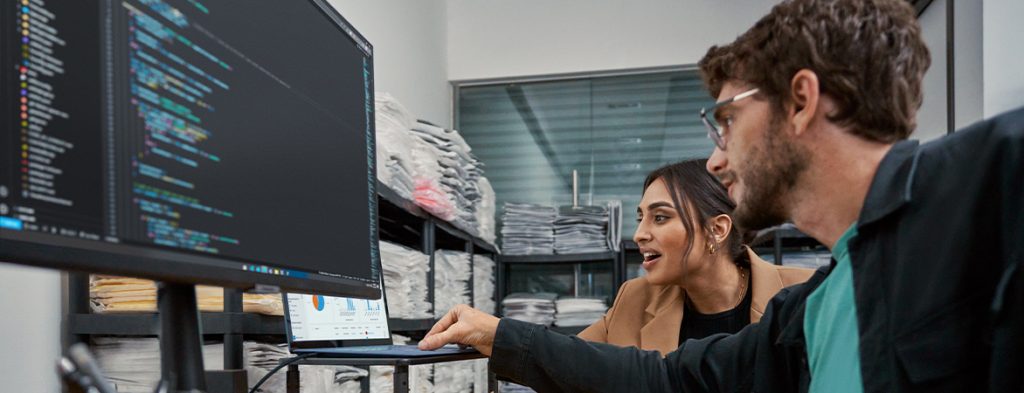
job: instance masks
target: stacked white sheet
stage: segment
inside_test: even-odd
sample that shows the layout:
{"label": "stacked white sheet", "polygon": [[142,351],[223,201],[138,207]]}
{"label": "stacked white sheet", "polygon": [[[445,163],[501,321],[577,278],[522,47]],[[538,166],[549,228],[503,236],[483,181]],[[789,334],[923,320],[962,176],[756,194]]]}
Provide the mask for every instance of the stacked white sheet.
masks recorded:
{"label": "stacked white sheet", "polygon": [[477,254],[473,256],[473,304],[475,308],[490,314],[494,314],[496,305],[494,300],[495,288],[495,279],[494,275],[495,263],[490,257],[483,255]]}
{"label": "stacked white sheet", "polygon": [[555,302],[556,307],[555,326],[589,326],[598,320],[604,315],[608,308],[603,298],[569,297],[562,297]]}
{"label": "stacked white sheet", "polygon": [[493,189],[483,176],[482,164],[472,154],[469,146],[457,131],[442,128],[416,119],[397,99],[385,92],[376,92],[377,175],[379,180],[401,196],[413,201],[434,215],[447,221],[473,235],[493,244],[495,239],[495,197]]}
{"label": "stacked white sheet", "polygon": [[559,208],[558,215],[554,221],[554,248],[556,254],[569,254],[599,252],[608,251],[607,233],[609,217],[607,206],[563,206]]}
{"label": "stacked white sheet", "polygon": [[434,303],[435,317],[439,318],[457,304],[470,304],[469,287],[471,255],[465,252],[446,250],[437,250],[435,254],[435,296]]}
{"label": "stacked white sheet", "polygon": [[[435,391],[435,383],[431,382],[434,377],[434,364],[426,364],[424,365],[414,365],[409,367],[409,391],[416,393],[429,393]],[[394,367],[390,366],[370,366],[370,393],[391,393],[394,391],[393,386],[393,381]],[[408,337],[397,335],[392,335],[392,340],[394,344],[400,345],[412,343]],[[359,392],[358,387],[351,393]]]}
{"label": "stacked white sheet", "polygon": [[479,192],[481,196],[479,205],[477,209],[476,216],[479,227],[478,236],[485,241],[491,244],[495,244],[496,240],[496,195],[489,181],[486,177],[481,176],[478,181]]}
{"label": "stacked white sheet", "polygon": [[[366,370],[349,366],[300,366],[300,393],[334,393],[359,392],[359,380],[369,375]],[[291,357],[286,344],[274,344],[246,341],[244,345],[244,360],[246,367],[249,386],[253,386],[271,370],[278,365],[280,359]],[[259,391],[267,393],[284,392],[286,387],[286,373],[281,369],[261,386]]]}
{"label": "stacked white sheet", "polygon": [[[151,393],[156,386],[160,378],[160,361],[159,342],[156,338],[144,337],[123,338],[119,337],[94,337],[92,343],[92,350],[100,368],[115,386],[118,392],[130,392]],[[209,344],[203,346],[204,369],[213,370],[223,369],[223,344]]]}
{"label": "stacked white sheet", "polygon": [[411,136],[408,131],[415,122],[415,117],[399,102],[392,96],[385,92],[376,92],[375,102],[377,176],[380,181],[394,190],[403,197],[411,200],[414,186],[414,172],[409,152],[417,145],[416,139]]}
{"label": "stacked white sheet", "polygon": [[427,274],[429,270],[429,256],[418,251],[399,245],[385,241],[380,241],[380,249],[387,300],[388,311],[391,318],[416,319],[432,318],[428,297]]}
{"label": "stacked white sheet", "polygon": [[511,255],[546,254],[552,254],[554,250],[554,221],[557,215],[555,207],[535,204],[505,203],[502,221],[502,250],[504,254]]}
{"label": "stacked white sheet", "polygon": [[440,393],[473,393],[474,379],[475,381],[475,361],[471,360],[469,361],[463,361],[438,363],[434,365],[434,380],[435,392]]}
{"label": "stacked white sheet", "polygon": [[433,207],[439,210],[435,214],[450,221],[458,227],[476,236],[480,236],[480,226],[478,221],[477,212],[483,197],[478,183],[483,174],[482,165],[472,154],[469,146],[457,131],[439,127],[435,125],[420,121],[412,127],[411,133],[424,142],[425,149],[415,148],[413,157],[418,166],[431,169],[431,173],[424,173],[423,177],[431,180],[436,189],[430,187],[431,194],[423,193],[419,183],[414,193],[417,203],[429,210]]}
{"label": "stacked white sheet", "polygon": [[[93,341],[92,350],[101,369],[115,385],[118,392],[130,392],[151,393],[158,383],[160,376],[160,356],[158,339],[150,337],[95,337]],[[302,393],[335,393],[359,391],[359,379],[367,375],[366,371],[358,368],[345,366],[300,366],[300,388]],[[243,358],[250,388],[276,366],[281,358],[291,357],[285,344],[270,344],[248,341],[243,343]],[[208,370],[216,370],[223,369],[223,343],[203,345],[204,368]],[[286,376],[283,371],[273,376],[261,386],[259,392],[285,392]]]}
{"label": "stacked white sheet", "polygon": [[555,305],[555,300],[557,296],[553,293],[513,293],[502,299],[502,307],[504,316],[514,319],[537,324],[546,325],[550,325],[554,322],[556,310]]}

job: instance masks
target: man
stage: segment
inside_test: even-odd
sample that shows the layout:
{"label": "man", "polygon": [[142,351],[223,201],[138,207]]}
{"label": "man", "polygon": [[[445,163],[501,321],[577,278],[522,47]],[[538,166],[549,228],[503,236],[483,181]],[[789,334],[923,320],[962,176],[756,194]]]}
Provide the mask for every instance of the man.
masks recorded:
{"label": "man", "polygon": [[734,334],[689,341],[663,359],[656,353],[589,343],[522,322],[498,319],[460,305],[446,315],[419,345],[431,349],[449,341],[472,345],[490,356],[493,372],[544,391],[811,391],[815,392],[1020,391],[1024,388],[1024,326],[1024,110],[1012,111],[926,145],[905,140],[914,128],[916,112],[921,102],[921,80],[930,61],[911,7],[903,0],[791,0],[781,3],[732,44],[712,48],[700,64],[706,84],[720,103],[703,114],[716,147],[707,168],[722,180],[739,206],[733,215],[740,227],[757,228],[789,221],[830,248],[835,260],[804,284],[784,289],[771,303],[761,321]]}

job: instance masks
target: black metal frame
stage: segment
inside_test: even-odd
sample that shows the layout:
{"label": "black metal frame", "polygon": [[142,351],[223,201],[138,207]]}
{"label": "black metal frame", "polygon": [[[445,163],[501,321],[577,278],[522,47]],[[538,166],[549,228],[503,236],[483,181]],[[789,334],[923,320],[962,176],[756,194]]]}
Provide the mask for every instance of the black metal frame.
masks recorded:
{"label": "black metal frame", "polygon": [[808,249],[821,246],[821,243],[801,232],[794,227],[780,226],[764,230],[749,243],[750,247],[756,251],[771,251],[774,257],[773,263],[777,265],[782,265],[784,256],[786,250],[801,249]]}
{"label": "black metal frame", "polygon": [[[336,358],[312,357],[299,360],[288,365],[287,376],[286,393],[299,393],[299,365],[342,365],[367,367],[375,365],[396,367],[393,376],[393,391],[397,393],[409,393],[409,366],[413,365],[430,364],[455,361],[471,360],[485,358],[484,354],[476,353],[469,354],[458,354],[420,358]],[[489,374],[487,391],[492,392],[496,391],[495,375]],[[369,377],[362,381],[361,391],[370,392]],[[292,359],[281,359],[279,364],[290,363]]]}

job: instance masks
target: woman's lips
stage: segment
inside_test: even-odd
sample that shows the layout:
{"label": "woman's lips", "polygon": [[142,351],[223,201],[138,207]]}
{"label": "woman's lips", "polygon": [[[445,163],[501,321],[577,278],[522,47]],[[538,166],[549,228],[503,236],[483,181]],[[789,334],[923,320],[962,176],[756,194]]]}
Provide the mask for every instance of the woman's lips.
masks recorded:
{"label": "woman's lips", "polygon": [[645,259],[641,266],[645,269],[649,271],[653,265],[657,263],[660,260],[661,256],[659,256],[649,259]]}

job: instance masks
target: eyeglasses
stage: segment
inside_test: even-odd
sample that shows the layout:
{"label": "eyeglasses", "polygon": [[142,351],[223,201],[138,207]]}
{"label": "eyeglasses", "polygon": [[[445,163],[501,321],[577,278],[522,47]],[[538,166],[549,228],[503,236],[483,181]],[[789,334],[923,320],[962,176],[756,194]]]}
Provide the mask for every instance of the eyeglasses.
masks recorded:
{"label": "eyeglasses", "polygon": [[[720,150],[725,151],[726,147],[725,135],[732,122],[731,118],[726,120],[725,124],[719,124],[713,114],[719,108],[751,96],[757,93],[759,89],[755,88],[739,94],[731,98],[718,103],[709,108],[701,108],[700,115],[702,121],[706,127],[708,132],[708,136]],[[708,117],[709,112],[712,116]]]}

